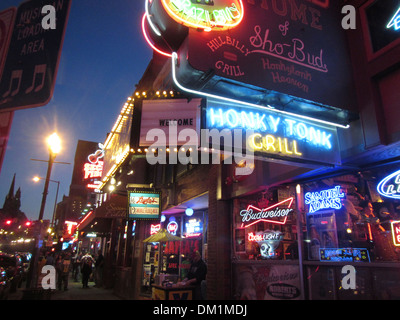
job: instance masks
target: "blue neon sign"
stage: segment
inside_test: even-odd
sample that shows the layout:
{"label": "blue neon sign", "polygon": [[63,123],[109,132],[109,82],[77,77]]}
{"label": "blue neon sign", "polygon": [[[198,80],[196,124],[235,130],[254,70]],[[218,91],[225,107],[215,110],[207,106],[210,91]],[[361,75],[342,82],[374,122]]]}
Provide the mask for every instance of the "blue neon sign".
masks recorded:
{"label": "blue neon sign", "polygon": [[340,186],[333,187],[335,188],[320,191],[318,192],[307,192],[305,195],[305,204],[309,205],[309,214],[323,209],[334,209],[336,210],[341,209],[342,205],[341,200],[345,195],[340,190]]}
{"label": "blue neon sign", "polygon": [[386,177],[381,181],[380,182],[377,187],[377,190],[382,196],[396,199],[400,199],[400,170],[391,174]]}
{"label": "blue neon sign", "polygon": [[400,29],[400,7],[399,7],[395,14],[391,19],[387,25],[386,28],[388,28],[388,29],[393,27],[396,31]]}
{"label": "blue neon sign", "polygon": [[276,113],[272,110],[240,106],[235,104],[225,103],[211,99],[207,101],[205,128],[222,130],[225,129],[234,130],[239,129],[243,131],[252,130],[253,134],[247,138],[246,144],[246,148],[257,153],[262,155],[267,154],[273,156],[280,156],[321,162],[333,164],[340,164],[339,148],[336,128],[318,123],[287,115]]}

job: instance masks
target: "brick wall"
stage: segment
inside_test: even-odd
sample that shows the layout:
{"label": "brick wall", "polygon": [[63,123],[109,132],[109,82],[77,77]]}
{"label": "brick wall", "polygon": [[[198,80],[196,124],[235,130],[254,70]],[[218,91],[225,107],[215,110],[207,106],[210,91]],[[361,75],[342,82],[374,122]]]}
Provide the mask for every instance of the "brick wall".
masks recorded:
{"label": "brick wall", "polygon": [[207,299],[212,300],[221,299],[232,299],[231,288],[231,237],[230,224],[231,210],[229,201],[217,200],[217,195],[221,173],[221,165],[212,165],[208,176],[209,190],[208,230],[208,259],[207,288]]}

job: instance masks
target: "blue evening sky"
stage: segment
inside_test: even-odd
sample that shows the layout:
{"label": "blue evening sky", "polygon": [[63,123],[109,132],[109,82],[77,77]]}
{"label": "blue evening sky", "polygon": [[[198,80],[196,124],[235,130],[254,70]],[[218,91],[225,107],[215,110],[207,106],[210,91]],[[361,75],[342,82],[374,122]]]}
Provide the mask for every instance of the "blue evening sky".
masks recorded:
{"label": "blue evening sky", "polygon": [[[72,0],[72,4],[53,97],[48,105],[36,108],[20,110],[15,112],[7,149],[0,175],[0,208],[2,207],[14,174],[16,172],[16,191],[19,186],[22,192],[21,209],[29,219],[36,220],[39,214],[44,182],[35,183],[31,180],[35,175],[46,177],[47,163],[29,160],[34,159],[48,160],[48,153],[45,138],[56,130],[62,138],[63,149],[55,161],[70,162],[72,165],[54,164],[51,180],[60,181],[59,202],[63,195],[68,195],[72,174],[74,155],[78,140],[104,142],[128,96],[132,94],[152,57],[152,51],[143,38],[141,30],[141,18],[144,12],[144,0]],[[44,218],[51,220],[57,184],[50,183]],[[23,0],[0,0],[0,11],[12,7],[17,7]]]}

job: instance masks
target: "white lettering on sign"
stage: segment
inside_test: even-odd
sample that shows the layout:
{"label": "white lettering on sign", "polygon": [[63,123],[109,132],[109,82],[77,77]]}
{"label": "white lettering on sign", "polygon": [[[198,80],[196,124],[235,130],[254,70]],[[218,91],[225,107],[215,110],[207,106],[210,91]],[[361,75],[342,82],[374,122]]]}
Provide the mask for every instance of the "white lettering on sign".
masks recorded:
{"label": "white lettering on sign", "polygon": [[312,213],[322,209],[328,209],[326,208],[336,209],[340,209],[342,206],[341,199],[344,198],[344,194],[340,190],[341,186],[336,186],[335,188],[319,191],[321,192],[307,192],[305,195],[305,204],[310,204],[309,213]]}
{"label": "white lettering on sign", "polygon": [[[250,204],[245,210],[240,211],[240,215],[242,218],[242,227],[248,227],[259,222],[266,222],[278,224],[286,224],[287,216],[294,210],[290,208],[294,199],[295,198],[291,197],[267,208],[260,209]],[[283,203],[287,203],[287,208],[279,208]],[[279,218],[284,218],[283,220]]]}

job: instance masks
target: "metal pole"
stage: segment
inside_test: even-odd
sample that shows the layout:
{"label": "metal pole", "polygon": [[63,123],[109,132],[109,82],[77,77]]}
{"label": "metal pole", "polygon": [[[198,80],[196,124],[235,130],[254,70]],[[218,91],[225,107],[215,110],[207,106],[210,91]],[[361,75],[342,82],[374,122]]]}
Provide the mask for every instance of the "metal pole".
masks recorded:
{"label": "metal pole", "polygon": [[38,278],[38,261],[40,250],[39,246],[44,212],[46,200],[47,199],[48,189],[53,163],[56,155],[49,151],[49,158],[47,172],[46,177],[42,199],[38,222],[39,224],[38,228],[35,231],[35,245],[32,257],[30,268],[30,272],[29,281],[27,281],[27,287],[37,288],[38,284],[37,282]]}
{"label": "metal pole", "polygon": [[56,181],[52,180],[50,181],[58,183],[57,184],[57,188],[56,193],[54,206],[52,219],[51,224],[52,227],[54,227],[54,221],[56,214],[56,210],[58,194],[59,189],[60,181]]}

